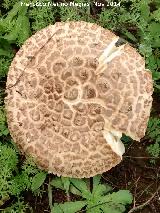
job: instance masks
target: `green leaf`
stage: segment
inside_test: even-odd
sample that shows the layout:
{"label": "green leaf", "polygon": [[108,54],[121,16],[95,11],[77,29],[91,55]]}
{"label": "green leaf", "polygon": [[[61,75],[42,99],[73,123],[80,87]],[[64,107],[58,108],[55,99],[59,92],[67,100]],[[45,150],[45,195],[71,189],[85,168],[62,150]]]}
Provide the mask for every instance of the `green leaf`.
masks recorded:
{"label": "green leaf", "polygon": [[63,184],[64,188],[67,194],[69,191],[70,183],[70,179],[66,177],[61,177],[61,180]]}
{"label": "green leaf", "polygon": [[107,193],[112,190],[112,189],[113,188],[108,185],[100,184],[100,181],[101,177],[102,176],[98,175],[94,177],[93,178],[93,187],[92,194],[94,197],[95,198],[101,197],[102,195]]}
{"label": "green leaf", "polygon": [[127,204],[131,204],[132,202],[133,197],[132,197],[131,193],[127,190],[119,190],[118,192],[114,192],[111,194],[107,195],[103,197],[102,196],[101,202],[108,202],[108,203],[112,202],[114,203],[126,205]]}
{"label": "green leaf", "polygon": [[24,43],[29,36],[30,36],[30,25],[29,18],[23,14],[24,15],[19,15],[16,22],[18,35],[18,43],[20,44]]}
{"label": "green leaf", "polygon": [[13,20],[13,19],[17,14],[20,9],[21,9],[21,5],[20,2],[16,2],[18,3],[14,4],[13,8],[9,11],[7,17],[3,20],[3,24],[6,25]]}
{"label": "green leaf", "polygon": [[149,32],[153,35],[153,37],[156,35],[160,35],[160,23],[155,22],[151,22],[148,27]]}
{"label": "green leaf", "polygon": [[53,209],[52,207],[51,213],[64,213],[63,210],[60,205],[63,205],[61,204],[56,204],[55,202]]}
{"label": "green leaf", "polygon": [[86,204],[86,202],[84,201],[77,201],[73,202],[66,202],[63,204],[55,204],[53,207],[51,212],[54,213],[76,213],[82,209]]}
{"label": "green leaf", "polygon": [[93,189],[99,185],[100,184],[101,176],[102,175],[97,175],[93,177]]}
{"label": "green leaf", "polygon": [[152,15],[152,16],[156,21],[160,21],[160,8],[156,10],[155,10]]}
{"label": "green leaf", "polygon": [[91,196],[92,195],[90,191],[87,186],[86,182],[85,181],[81,179],[77,179],[71,178],[70,180],[74,187],[76,187],[81,193],[83,198],[85,198],[89,199]]}
{"label": "green leaf", "polygon": [[75,187],[71,184],[70,187],[70,192],[73,194],[80,196],[82,196],[81,192]]}
{"label": "green leaf", "polygon": [[110,213],[110,212],[115,213],[121,213],[125,211],[125,205],[133,203],[132,202],[132,198],[133,200],[131,193],[127,190],[119,190],[118,192],[114,192],[111,194],[109,194],[105,196],[101,197],[101,198],[98,203],[99,208],[103,210],[103,212]]}
{"label": "green leaf", "polygon": [[140,53],[147,57],[150,57],[152,54],[152,50],[151,43],[143,42],[139,45],[139,49]]}
{"label": "green leaf", "polygon": [[155,80],[159,80],[160,78],[160,72],[155,72],[157,71],[153,72],[152,73],[153,79]]}
{"label": "green leaf", "polygon": [[31,187],[32,191],[34,191],[40,188],[41,186],[44,182],[46,178],[46,175],[48,175],[44,172],[40,172],[38,173],[34,176],[32,180],[32,184]]}
{"label": "green leaf", "polygon": [[12,10],[9,11],[6,17],[6,18],[1,19],[0,24],[0,28],[2,29],[3,37],[3,38],[7,40],[11,43],[16,43],[19,45],[21,45],[30,35],[30,23],[27,14],[28,7],[24,6],[21,6],[20,2],[19,2],[14,5]]}
{"label": "green leaf", "polygon": [[160,143],[156,142],[156,143],[149,145],[147,148],[148,153],[152,156],[157,157],[160,155]]}
{"label": "green leaf", "polygon": [[139,6],[140,6],[141,16],[144,20],[149,21],[150,19],[150,7],[149,6],[150,0],[141,0]]}
{"label": "green leaf", "polygon": [[108,205],[104,205],[100,207],[102,208],[100,209],[102,209],[104,213],[111,213],[109,212],[116,213],[121,213],[125,211],[125,208],[122,206],[113,206],[115,207],[111,206],[111,207]]}
{"label": "green leaf", "polygon": [[65,190],[64,187],[63,183],[62,182],[61,178],[57,177],[58,178],[55,178],[49,183],[56,188],[60,189]]}
{"label": "green leaf", "polygon": [[94,213],[92,212],[97,213],[102,213],[102,209],[101,211],[100,206],[94,206],[96,207],[92,207],[86,210],[88,211],[85,212],[90,213]]}
{"label": "green leaf", "polygon": [[103,184],[100,184],[96,187],[95,187],[92,193],[92,194],[94,198],[94,199],[98,199],[105,194],[110,191],[111,191],[112,188],[108,186]]}
{"label": "green leaf", "polygon": [[127,30],[125,30],[127,29],[123,30],[123,34],[132,41],[135,42],[137,42],[137,40],[135,36]]}
{"label": "green leaf", "polygon": [[160,85],[159,85],[155,83],[154,82],[154,87],[159,90],[160,90]]}
{"label": "green leaf", "polygon": [[152,54],[151,56],[146,59],[146,63],[148,64],[148,68],[152,71],[152,75],[154,73],[157,68],[157,59],[156,61],[157,57],[156,59],[155,55]]}
{"label": "green leaf", "polygon": [[148,29],[147,29],[152,37],[152,44],[151,42],[152,46],[152,47],[157,48],[159,48],[160,46],[160,23],[155,22],[151,22],[148,27]]}
{"label": "green leaf", "polygon": [[9,42],[1,36],[0,37],[0,56],[4,56],[9,57],[12,55],[13,51]]}
{"label": "green leaf", "polygon": [[0,56],[10,56],[10,52],[9,52],[6,50],[0,49]]}

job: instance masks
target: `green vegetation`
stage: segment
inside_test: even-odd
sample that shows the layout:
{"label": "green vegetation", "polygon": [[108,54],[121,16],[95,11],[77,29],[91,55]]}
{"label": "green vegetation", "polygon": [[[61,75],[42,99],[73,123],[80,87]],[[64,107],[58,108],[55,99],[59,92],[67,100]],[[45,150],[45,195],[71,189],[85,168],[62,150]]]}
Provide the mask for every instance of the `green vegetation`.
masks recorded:
{"label": "green vegetation", "polygon": [[[149,121],[148,126],[147,137],[149,137],[153,142],[154,140],[154,143],[148,146],[147,149],[148,153],[152,156],[156,158],[156,157],[160,157],[160,118],[151,118]],[[154,159],[152,159],[151,162],[154,163],[157,161]]]}
{"label": "green vegetation", "polygon": [[[95,6],[92,0],[89,7],[41,7],[21,6],[19,0],[2,0],[0,7],[0,84],[5,82],[7,73],[11,62],[16,52],[26,40],[31,35],[50,24],[54,24],[56,21],[77,20],[82,20],[96,23],[104,27],[112,30],[117,34],[129,42],[138,49],[141,54],[145,57],[146,67],[152,71],[154,82],[155,95],[160,95],[160,0],[121,0],[121,6],[99,8]],[[93,178],[93,183],[91,189],[88,180],[80,180],[65,178],[54,178],[48,183],[47,174],[37,168],[32,159],[28,158],[23,160],[11,138],[8,131],[3,103],[5,86],[1,86],[0,89],[0,179],[0,211],[6,213],[15,213],[32,212],[31,208],[24,199],[24,192],[32,192],[36,197],[42,194],[41,190],[44,189],[44,184],[48,184],[48,190],[49,204],[51,212],[64,213],[68,213],[77,212],[82,209],[88,213],[112,212],[117,213],[125,212],[125,206],[132,203],[132,197],[128,190],[120,190],[114,193],[111,187],[105,184],[101,184],[99,176]],[[160,157],[160,118],[157,117],[151,118],[149,122],[146,138],[152,140],[152,144],[147,147],[147,151],[151,156]],[[52,191],[55,187],[65,191],[69,202],[57,204],[52,201],[53,194]],[[70,200],[70,195],[75,195],[78,197],[77,201]],[[131,140],[124,136],[123,140],[126,144]],[[87,1],[81,0],[76,0],[75,3],[82,3]],[[20,2],[27,3],[30,1],[26,0]],[[42,1],[47,2],[47,0]]]}
{"label": "green vegetation", "polygon": [[52,213],[75,213],[85,207],[85,211],[88,213],[97,212],[97,213],[106,212],[121,213],[125,211],[126,210],[125,205],[131,204],[132,202],[132,196],[128,190],[120,190],[116,192],[111,193],[112,189],[110,186],[103,184],[100,183],[100,180],[101,176],[95,176],[93,179],[93,183],[92,190],[90,190],[88,185],[87,184],[87,180],[68,178],[57,178],[53,180],[50,184],[55,187],[67,191],[65,192],[69,195],[69,191],[73,194],[77,195],[82,197],[84,199],[82,201],[68,202],[66,202],[62,204],[57,204],[55,203],[52,209]]}
{"label": "green vegetation", "polygon": [[24,212],[26,211],[22,211],[22,208],[26,209],[27,205],[24,202],[22,198],[22,192],[30,190],[34,192],[35,191],[42,185],[46,177],[46,173],[43,172],[38,169],[31,159],[28,158],[28,159],[24,161],[20,169],[18,166],[19,159],[19,155],[17,150],[11,143],[7,143],[7,145],[0,143],[0,166],[1,170],[0,177],[0,208],[6,202],[11,199],[12,196],[16,197],[17,201],[17,202],[12,204],[10,207],[6,208],[4,212],[10,212],[16,208],[18,208],[16,212]]}
{"label": "green vegetation", "polygon": [[0,136],[5,136],[9,134],[9,131],[6,125],[6,120],[4,108],[5,107],[1,107],[0,105]]}

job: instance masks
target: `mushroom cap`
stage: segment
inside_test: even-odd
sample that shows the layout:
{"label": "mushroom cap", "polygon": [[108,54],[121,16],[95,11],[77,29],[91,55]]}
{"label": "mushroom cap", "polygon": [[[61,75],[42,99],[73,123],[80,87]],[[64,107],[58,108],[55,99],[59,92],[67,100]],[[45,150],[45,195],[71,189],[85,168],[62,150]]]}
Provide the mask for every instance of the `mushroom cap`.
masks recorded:
{"label": "mushroom cap", "polygon": [[144,135],[149,117],[152,101],[153,83],[150,71],[145,70],[145,63],[143,58],[128,44],[124,45],[118,52],[110,51],[110,54],[105,57],[109,60],[104,64],[99,60],[111,43],[119,38],[111,32],[95,24],[81,21],[79,22],[58,22],[39,31],[27,40],[17,53],[11,64],[8,75],[6,88],[7,96],[5,100],[9,130],[15,142],[23,153],[33,156],[39,167],[58,175],[81,178],[86,177],[90,177],[104,172],[115,166],[121,161],[124,151],[124,147],[120,140],[122,133],[126,134],[136,140],[140,140]]}

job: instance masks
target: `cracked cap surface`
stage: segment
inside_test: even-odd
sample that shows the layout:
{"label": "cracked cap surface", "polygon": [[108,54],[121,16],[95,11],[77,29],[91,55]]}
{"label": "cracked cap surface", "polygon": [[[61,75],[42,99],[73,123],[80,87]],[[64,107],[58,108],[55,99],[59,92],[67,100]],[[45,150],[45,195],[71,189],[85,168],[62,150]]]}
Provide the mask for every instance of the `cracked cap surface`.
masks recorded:
{"label": "cracked cap surface", "polygon": [[[86,177],[90,177],[104,172],[110,169],[116,165],[121,161],[123,152],[123,147],[116,150],[119,142],[117,142],[123,133],[131,137],[136,140],[140,140],[144,135],[149,117],[152,101],[153,84],[150,72],[146,71],[144,59],[129,44],[125,44],[116,55],[116,50],[110,53],[111,58],[104,65],[99,61],[99,57],[103,55],[104,51],[112,41],[117,40],[118,37],[109,31],[93,23],[79,22],[62,22],[47,27],[41,30],[27,40],[16,55],[10,67],[8,75],[6,89],[7,95],[5,102],[7,114],[8,126],[12,137],[19,147],[22,152],[33,156],[39,167],[58,175],[81,178]],[[117,133],[118,135],[118,140],[115,139]],[[106,141],[111,137],[111,141]],[[112,137],[106,135],[111,134]]]}

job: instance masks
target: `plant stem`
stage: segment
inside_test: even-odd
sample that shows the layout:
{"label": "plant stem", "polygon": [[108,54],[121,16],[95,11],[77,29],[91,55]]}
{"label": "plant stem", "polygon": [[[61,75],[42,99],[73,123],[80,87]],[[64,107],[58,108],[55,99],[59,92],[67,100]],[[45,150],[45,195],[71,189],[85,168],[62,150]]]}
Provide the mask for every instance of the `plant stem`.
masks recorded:
{"label": "plant stem", "polygon": [[49,205],[51,211],[52,209],[52,202],[53,204],[52,199],[52,187],[50,183],[50,179],[49,177],[48,189],[48,193]]}

